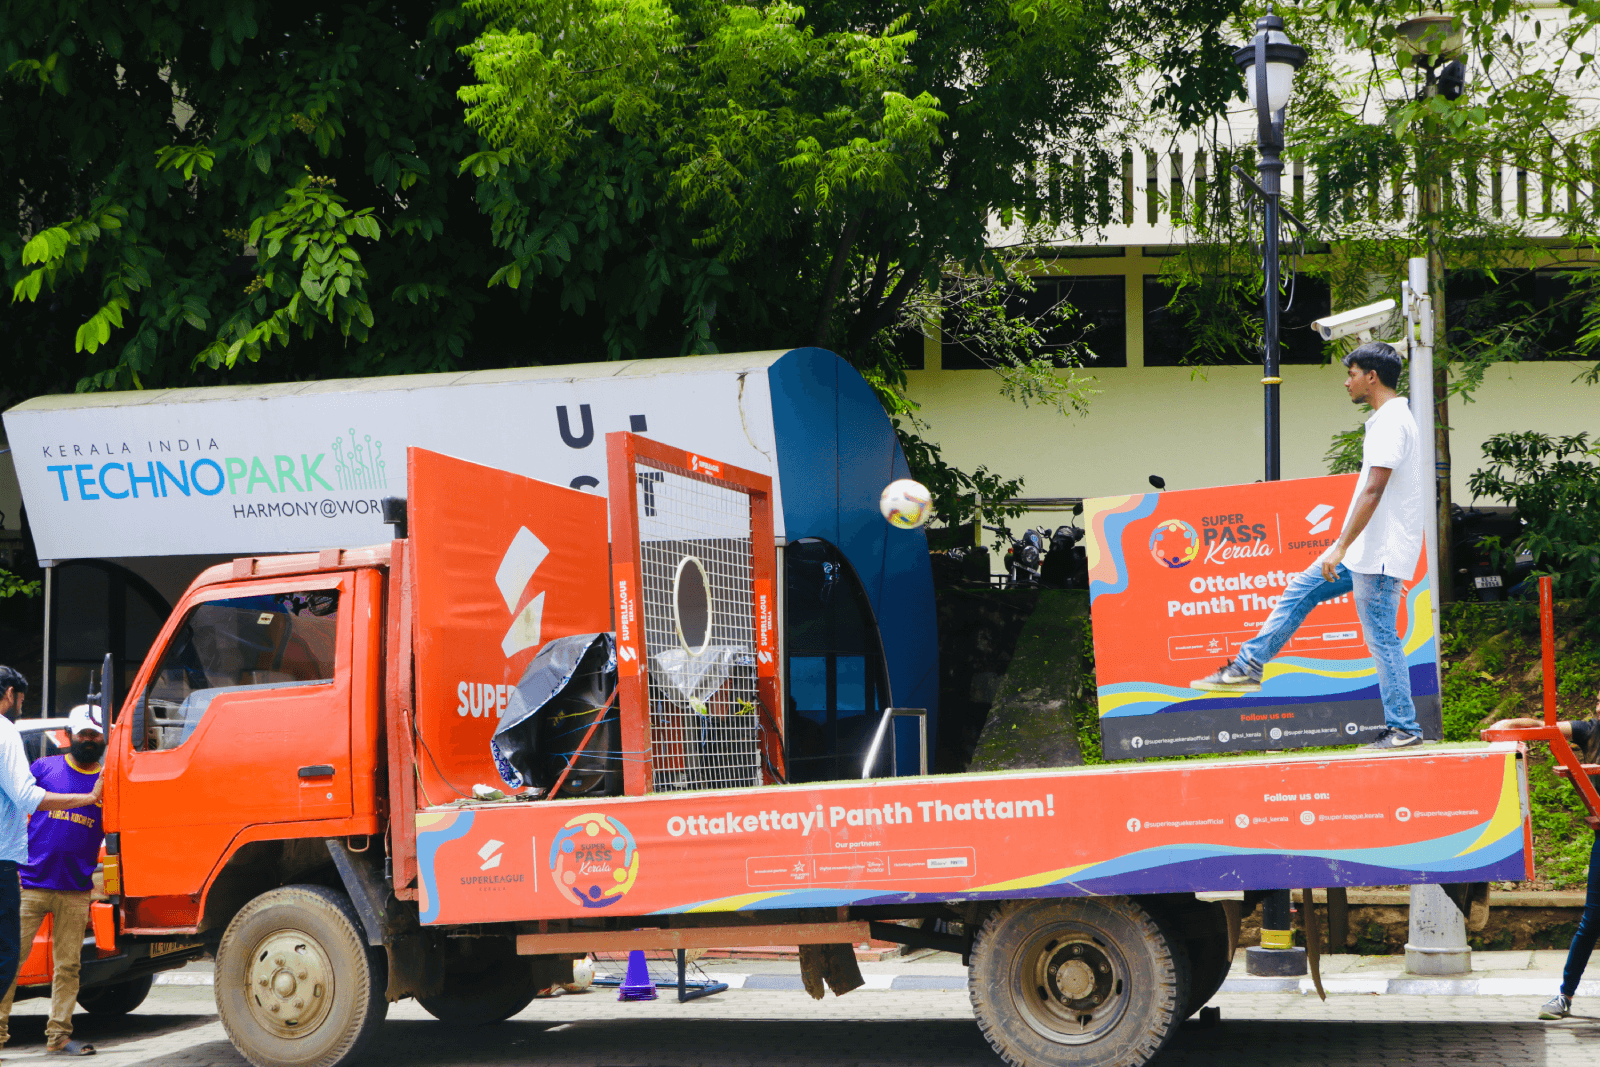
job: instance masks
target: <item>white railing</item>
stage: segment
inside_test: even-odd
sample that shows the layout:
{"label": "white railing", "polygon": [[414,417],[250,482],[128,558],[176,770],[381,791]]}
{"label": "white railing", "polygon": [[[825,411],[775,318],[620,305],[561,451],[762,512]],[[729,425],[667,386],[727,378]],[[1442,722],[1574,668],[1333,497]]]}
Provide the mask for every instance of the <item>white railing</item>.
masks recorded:
{"label": "white railing", "polygon": [[[1173,246],[1195,239],[1195,210],[1229,213],[1240,210],[1250,194],[1230,169],[1236,165],[1255,178],[1255,147],[1220,148],[1190,138],[1159,148],[1139,147],[1102,152],[1098,159],[1081,153],[1036,164],[1026,172],[1045,204],[1068,202],[1078,192],[1087,203],[1054,233],[1051,243],[1063,245]],[[1565,234],[1564,218],[1600,195],[1592,168],[1588,182],[1569,182],[1550,177],[1544,167],[1500,163],[1452,173],[1443,185],[1446,203],[1479,215],[1485,222],[1511,226],[1531,237],[1558,238]],[[1316,172],[1302,163],[1288,159],[1282,179],[1285,205],[1309,224],[1317,240],[1335,241],[1355,230],[1374,232],[1404,229],[1418,210],[1417,193],[1407,172],[1386,184],[1338,194],[1336,204],[1320,200]],[[1032,245],[1025,217],[997,218],[991,219],[991,243],[996,246]]]}

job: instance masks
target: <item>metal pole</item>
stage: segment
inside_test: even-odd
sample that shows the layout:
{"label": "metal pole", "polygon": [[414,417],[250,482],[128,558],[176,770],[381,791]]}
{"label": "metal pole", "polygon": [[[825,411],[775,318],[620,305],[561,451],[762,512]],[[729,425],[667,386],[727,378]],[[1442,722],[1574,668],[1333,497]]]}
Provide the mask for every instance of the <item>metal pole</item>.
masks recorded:
{"label": "metal pole", "polygon": [[1418,429],[1419,462],[1427,501],[1424,550],[1430,587],[1433,630],[1436,635],[1440,633],[1440,607],[1445,594],[1440,581],[1447,580],[1441,572],[1439,509],[1439,480],[1435,475],[1436,457],[1435,440],[1436,414],[1434,379],[1435,318],[1429,283],[1428,259],[1424,257],[1414,257],[1408,260],[1408,281],[1403,287],[1403,307],[1406,323],[1406,341],[1410,351],[1410,407]]}
{"label": "metal pole", "polygon": [[[1265,453],[1265,481],[1281,479],[1280,412],[1279,212],[1280,208],[1284,110],[1273,115],[1268,108],[1267,49],[1269,29],[1282,29],[1282,20],[1270,15],[1257,23],[1255,64],[1249,75],[1254,78],[1258,124],[1259,174],[1264,206],[1263,265],[1263,386]],[[1294,946],[1290,917],[1292,905],[1289,889],[1276,890],[1263,901],[1261,946],[1247,952],[1247,973],[1260,976],[1294,976],[1306,974],[1305,951]]]}
{"label": "metal pole", "polygon": [[44,603],[43,648],[40,691],[41,697],[41,717],[47,718],[52,717],[53,679],[52,656],[54,651],[53,632],[54,600],[53,580],[54,560],[39,560],[44,572]]}

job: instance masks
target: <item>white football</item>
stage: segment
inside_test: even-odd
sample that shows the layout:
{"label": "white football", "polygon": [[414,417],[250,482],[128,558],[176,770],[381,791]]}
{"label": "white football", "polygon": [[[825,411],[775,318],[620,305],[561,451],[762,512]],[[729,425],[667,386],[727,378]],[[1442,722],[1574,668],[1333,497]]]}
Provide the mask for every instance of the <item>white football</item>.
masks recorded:
{"label": "white football", "polygon": [[923,525],[932,514],[931,495],[926,487],[912,479],[900,479],[889,484],[880,494],[879,507],[884,519],[892,525],[904,529],[914,529]]}

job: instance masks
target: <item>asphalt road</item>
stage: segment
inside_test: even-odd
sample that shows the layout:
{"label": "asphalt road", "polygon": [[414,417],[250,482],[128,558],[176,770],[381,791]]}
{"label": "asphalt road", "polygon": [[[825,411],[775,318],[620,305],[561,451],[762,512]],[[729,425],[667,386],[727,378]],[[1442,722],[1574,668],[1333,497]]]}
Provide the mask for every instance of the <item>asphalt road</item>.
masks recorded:
{"label": "asphalt road", "polygon": [[[680,1005],[670,992],[654,1003],[618,1003],[612,990],[541,1000],[505,1024],[471,1031],[450,1030],[409,1001],[391,1007],[389,1018],[363,1062],[384,1067],[487,1067],[516,1064],[522,1067],[848,1067],[996,1067],[1000,1062],[977,1032],[965,994],[959,992],[862,990],[818,1003],[801,993],[737,990]],[[1207,1029],[1188,1022],[1156,1063],[1162,1067],[1354,1067],[1498,1065],[1505,1067],[1589,1067],[1600,1062],[1600,1003],[1591,1004],[1592,1016],[1551,1024],[1534,1021],[1538,997],[1334,996],[1325,1004],[1301,994],[1220,994],[1223,1022]],[[97,1067],[240,1067],[246,1063],[227,1042],[206,986],[158,986],[138,1012],[118,1019],[78,1015],[75,1036],[98,1045]],[[45,1000],[18,1004],[4,1063],[62,1062],[43,1055]]]}

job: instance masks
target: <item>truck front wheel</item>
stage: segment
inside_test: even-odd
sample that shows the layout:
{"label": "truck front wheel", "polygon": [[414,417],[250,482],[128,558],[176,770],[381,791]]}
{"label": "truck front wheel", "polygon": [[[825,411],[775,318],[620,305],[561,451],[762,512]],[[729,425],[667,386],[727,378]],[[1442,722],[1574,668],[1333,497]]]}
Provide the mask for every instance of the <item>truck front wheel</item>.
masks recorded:
{"label": "truck front wheel", "polygon": [[220,1017],[232,1043],[254,1067],[337,1067],[356,1056],[386,1015],[386,961],[382,952],[369,949],[351,903],[340,894],[322,886],[300,885],[279,888],[255,898],[236,915],[222,936],[216,959],[215,994]]}
{"label": "truck front wheel", "polygon": [[1140,1067],[1159,1052],[1177,1026],[1187,1001],[1188,971],[1182,943],[1170,937],[1141,905],[1123,898],[1068,898],[1005,904],[989,916],[974,938],[969,971],[969,991],[978,1025],[995,1051],[1014,1067]]}

